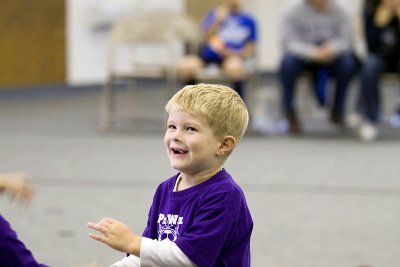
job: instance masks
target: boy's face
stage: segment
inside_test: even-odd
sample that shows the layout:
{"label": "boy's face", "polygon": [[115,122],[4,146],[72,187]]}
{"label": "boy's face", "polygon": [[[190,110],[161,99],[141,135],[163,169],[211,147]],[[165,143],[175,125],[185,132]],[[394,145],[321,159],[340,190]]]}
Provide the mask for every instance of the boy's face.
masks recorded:
{"label": "boy's face", "polygon": [[174,107],[172,107],[169,112],[166,134],[165,133],[164,141],[171,166],[175,169],[181,172],[182,176],[186,175],[191,177],[203,175],[216,170],[221,167],[221,160],[217,155],[217,151],[221,145],[221,141],[218,141],[208,123],[203,119],[181,110]]}

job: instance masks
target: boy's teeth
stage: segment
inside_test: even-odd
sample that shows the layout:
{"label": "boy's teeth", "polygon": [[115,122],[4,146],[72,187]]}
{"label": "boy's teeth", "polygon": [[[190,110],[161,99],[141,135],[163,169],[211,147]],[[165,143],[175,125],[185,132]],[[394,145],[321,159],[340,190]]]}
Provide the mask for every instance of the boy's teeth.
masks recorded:
{"label": "boy's teeth", "polygon": [[184,152],[184,150],[177,149],[173,149],[173,152],[177,154],[183,154]]}

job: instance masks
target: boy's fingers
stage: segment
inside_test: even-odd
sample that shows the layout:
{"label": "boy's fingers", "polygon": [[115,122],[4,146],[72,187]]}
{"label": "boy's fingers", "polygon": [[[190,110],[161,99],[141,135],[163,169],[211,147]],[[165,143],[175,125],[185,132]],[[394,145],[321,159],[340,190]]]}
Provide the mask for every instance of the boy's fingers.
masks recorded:
{"label": "boy's fingers", "polygon": [[89,222],[88,224],[87,222],[87,226],[90,228],[100,232],[101,233],[105,235],[109,232],[108,231],[107,228],[100,224],[94,223]]}
{"label": "boy's fingers", "polygon": [[109,224],[113,224],[115,221],[114,219],[106,217],[107,218],[102,219],[104,220],[101,220]]}
{"label": "boy's fingers", "polygon": [[102,237],[92,233],[89,233],[89,237],[98,241],[103,242],[103,238]]}
{"label": "boy's fingers", "polygon": [[89,228],[99,231],[99,229],[100,225],[96,223],[88,222],[87,225]]}

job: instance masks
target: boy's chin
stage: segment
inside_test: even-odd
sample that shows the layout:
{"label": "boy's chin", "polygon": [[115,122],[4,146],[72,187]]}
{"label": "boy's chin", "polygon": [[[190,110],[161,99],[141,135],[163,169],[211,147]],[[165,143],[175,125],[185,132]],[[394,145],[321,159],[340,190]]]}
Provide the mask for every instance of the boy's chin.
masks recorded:
{"label": "boy's chin", "polygon": [[191,172],[189,171],[191,170],[186,167],[181,165],[175,164],[171,164],[172,169],[173,169],[178,172],[183,173],[184,173]]}
{"label": "boy's chin", "polygon": [[170,164],[171,168],[172,168],[177,171],[181,172],[182,170],[182,166],[180,166],[180,165],[173,162],[170,162]]}

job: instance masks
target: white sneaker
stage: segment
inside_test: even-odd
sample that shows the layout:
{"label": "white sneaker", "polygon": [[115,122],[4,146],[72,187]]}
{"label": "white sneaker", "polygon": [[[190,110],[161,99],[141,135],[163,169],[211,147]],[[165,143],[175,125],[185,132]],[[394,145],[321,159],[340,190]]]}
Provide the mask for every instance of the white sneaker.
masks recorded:
{"label": "white sneaker", "polygon": [[361,127],[363,123],[363,119],[360,114],[356,113],[352,113],[346,117],[345,122],[346,127],[347,127],[351,129],[357,129]]}
{"label": "white sneaker", "polygon": [[390,125],[394,128],[400,128],[400,113],[397,113],[397,112],[393,114],[390,118]]}
{"label": "white sneaker", "polygon": [[364,122],[366,123],[362,123],[362,124],[358,131],[358,134],[361,140],[367,142],[371,142],[377,139],[378,135],[378,130],[376,126],[370,123]]}

